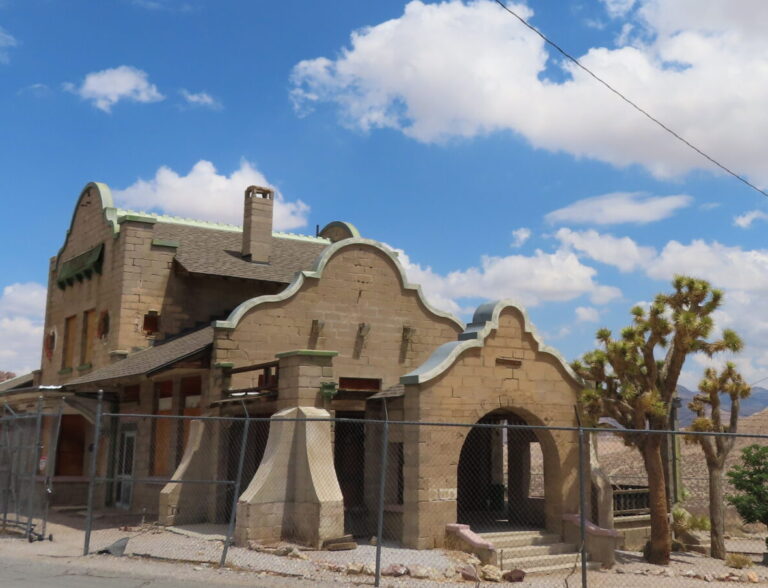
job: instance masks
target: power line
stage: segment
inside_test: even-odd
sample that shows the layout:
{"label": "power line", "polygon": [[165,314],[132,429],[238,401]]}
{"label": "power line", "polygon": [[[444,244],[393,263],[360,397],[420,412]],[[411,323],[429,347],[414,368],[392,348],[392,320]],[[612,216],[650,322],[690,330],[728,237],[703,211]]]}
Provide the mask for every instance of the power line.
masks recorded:
{"label": "power line", "polygon": [[703,157],[727,173],[746,185],[764,196],[768,197],[768,192],[762,190],[745,178],[718,161],[680,135],[616,89],[585,66],[581,62],[566,51],[506,5],[503,0],[493,0],[500,6],[546,42],[562,55],[605,87],[657,125]]}

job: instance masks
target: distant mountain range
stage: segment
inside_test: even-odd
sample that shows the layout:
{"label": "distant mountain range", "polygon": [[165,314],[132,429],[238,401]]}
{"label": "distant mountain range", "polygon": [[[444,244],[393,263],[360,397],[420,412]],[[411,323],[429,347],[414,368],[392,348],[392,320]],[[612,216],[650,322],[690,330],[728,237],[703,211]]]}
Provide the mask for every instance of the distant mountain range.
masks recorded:
{"label": "distant mountain range", "polygon": [[[755,386],[752,390],[750,397],[741,400],[740,407],[740,417],[747,417],[755,414],[768,408],[768,389],[763,387]],[[680,426],[684,427],[690,425],[694,417],[692,411],[688,408],[688,404],[697,393],[697,391],[690,390],[683,386],[678,386],[677,391],[682,403],[679,413]],[[722,398],[722,407],[724,412],[728,412],[730,407],[730,400],[726,398]]]}

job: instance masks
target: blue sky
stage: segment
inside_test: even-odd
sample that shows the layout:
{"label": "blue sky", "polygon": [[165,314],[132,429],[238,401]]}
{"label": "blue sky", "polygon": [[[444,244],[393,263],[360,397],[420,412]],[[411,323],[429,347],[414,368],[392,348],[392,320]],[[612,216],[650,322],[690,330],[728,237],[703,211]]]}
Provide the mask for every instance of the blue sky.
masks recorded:
{"label": "blue sky", "polygon": [[[584,75],[569,68],[536,37],[490,0],[441,2],[134,0],[0,0],[0,189],[4,211],[0,253],[0,369],[24,370],[38,365],[47,262],[61,244],[79,190],[89,181],[107,182],[121,206],[238,223],[243,186],[261,180],[279,189],[278,228],[305,233],[338,218],[357,224],[362,234],[400,249],[411,279],[422,283],[429,298],[466,319],[483,298],[511,297],[524,303],[545,339],[571,360],[594,345],[593,332],[602,325],[619,328],[628,322],[628,308],[666,288],[674,272],[703,276],[726,290],[726,302],[717,321],[742,333],[748,345],[739,362],[750,382],[768,376],[768,247],[768,199],[718,171]],[[758,0],[698,2],[691,0],[606,0],[558,2],[531,0],[509,5],[656,116],[758,186],[768,188],[768,114],[764,107],[768,94],[768,6]],[[699,378],[704,361],[689,361],[684,380],[689,386]]]}

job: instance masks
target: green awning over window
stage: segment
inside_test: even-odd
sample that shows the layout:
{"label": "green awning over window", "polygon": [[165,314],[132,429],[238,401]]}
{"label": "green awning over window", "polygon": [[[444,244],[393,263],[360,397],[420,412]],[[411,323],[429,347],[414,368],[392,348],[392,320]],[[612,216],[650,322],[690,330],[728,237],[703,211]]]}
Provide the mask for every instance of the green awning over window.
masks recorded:
{"label": "green awning over window", "polygon": [[69,285],[73,285],[75,281],[81,281],[91,278],[94,272],[100,274],[102,269],[104,245],[103,243],[69,260],[62,263],[57,276],[57,285],[62,289]]}

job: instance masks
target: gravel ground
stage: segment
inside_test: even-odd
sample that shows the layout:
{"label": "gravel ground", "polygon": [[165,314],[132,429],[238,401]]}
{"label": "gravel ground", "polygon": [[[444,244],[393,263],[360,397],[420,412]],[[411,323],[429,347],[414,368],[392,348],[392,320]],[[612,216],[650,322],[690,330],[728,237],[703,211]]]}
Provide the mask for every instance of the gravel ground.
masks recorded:
{"label": "gravel ground", "polygon": [[[242,585],[258,581],[259,585],[294,586],[339,584],[346,585],[373,585],[371,575],[348,575],[344,567],[349,564],[365,564],[372,570],[375,564],[375,546],[361,545],[355,550],[335,552],[300,550],[301,559],[231,546],[227,569],[217,569],[222,547],[218,529],[187,526],[179,533],[151,526],[98,529],[92,533],[92,551],[102,548],[123,537],[130,537],[125,558],[97,555],[82,556],[83,530],[56,522],[48,525],[55,541],[31,543],[17,537],[0,537],[0,559],[9,558],[66,562],[70,566],[87,570],[134,571],[144,574],[170,574],[174,577],[210,578],[212,585]],[[611,570],[589,571],[589,585],[599,587],[645,587],[704,586],[708,580],[685,577],[692,574],[706,575],[711,582],[732,573],[731,585],[755,585],[741,574],[752,572],[760,584],[768,585],[768,568],[759,565],[745,570],[728,569],[722,562],[696,554],[674,554],[669,567],[652,566],[643,561],[639,553],[619,552],[617,566]],[[404,586],[474,586],[472,582],[462,581],[457,572],[467,559],[467,554],[436,550],[411,550],[384,545],[382,567],[395,563],[408,566],[420,565],[434,570],[432,580],[418,580],[408,576],[382,579],[382,585],[397,588]],[[524,586],[580,586],[580,569],[549,576],[525,578]],[[759,554],[761,550],[760,539],[741,538],[730,543],[729,548]]]}

